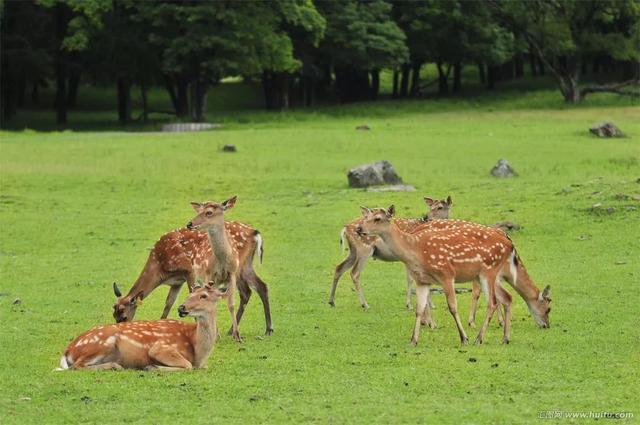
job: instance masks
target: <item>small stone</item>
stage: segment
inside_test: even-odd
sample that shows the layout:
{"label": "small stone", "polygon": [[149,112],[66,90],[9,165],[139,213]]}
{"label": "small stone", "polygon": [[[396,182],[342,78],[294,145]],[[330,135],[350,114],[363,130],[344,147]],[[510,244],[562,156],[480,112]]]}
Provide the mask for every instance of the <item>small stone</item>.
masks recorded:
{"label": "small stone", "polygon": [[19,298],[17,298],[11,303],[14,305],[20,305],[22,302],[23,301]]}
{"label": "small stone", "polygon": [[471,357],[467,360],[472,363],[478,362],[477,361],[477,359],[473,357]]}
{"label": "small stone", "polygon": [[18,400],[25,401],[31,401],[31,397],[20,397],[20,399]]}
{"label": "small stone", "polygon": [[394,185],[403,184],[402,178],[397,173],[392,164],[385,160],[359,166],[353,168],[348,171],[348,182],[350,187],[361,188],[372,186],[388,184]]}
{"label": "small stone", "polygon": [[94,400],[90,397],[85,395],[80,398],[80,400],[87,404],[92,402]]}
{"label": "small stone", "polygon": [[237,152],[237,149],[235,145],[231,144],[225,144],[222,149],[223,152]]}
{"label": "small stone", "polygon": [[370,126],[366,124],[363,124],[356,127],[356,130],[366,131],[371,130],[371,128]]}
{"label": "small stone", "polygon": [[492,227],[501,229],[506,232],[519,230],[521,228],[519,224],[509,221],[500,221],[496,223],[492,226]]}
{"label": "small stone", "polygon": [[500,365],[497,363],[493,363],[491,366],[491,368],[496,368]]}
{"label": "small stone", "polygon": [[503,178],[507,178],[517,176],[517,174],[510,164],[506,159],[500,159],[492,169],[491,173],[494,177]]}
{"label": "small stone", "polygon": [[593,134],[601,138],[619,137],[623,137],[626,135],[616,126],[610,122],[603,122],[605,123],[596,124],[588,130]]}
{"label": "small stone", "polygon": [[581,241],[590,240],[592,236],[588,234],[584,234],[577,237],[577,239]]}
{"label": "small stone", "polygon": [[255,402],[259,400],[259,396],[255,395],[252,395],[249,399],[250,402]]}
{"label": "small stone", "polygon": [[615,265],[624,265],[628,263],[625,261],[617,261],[616,260]]}

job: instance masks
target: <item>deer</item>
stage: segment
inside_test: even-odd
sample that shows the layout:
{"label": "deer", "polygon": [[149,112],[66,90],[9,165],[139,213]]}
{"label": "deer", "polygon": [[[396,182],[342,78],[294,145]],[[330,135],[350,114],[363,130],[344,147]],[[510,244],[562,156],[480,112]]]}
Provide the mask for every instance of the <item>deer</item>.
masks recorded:
{"label": "deer", "polygon": [[[364,217],[361,217],[346,224],[342,229],[340,241],[343,248],[347,246],[349,250],[349,254],[346,259],[336,266],[330,294],[329,304],[335,308],[335,295],[339,279],[347,270],[351,269],[350,275],[363,310],[369,310],[369,305],[365,299],[360,280],[360,275],[368,259],[372,257],[381,261],[390,262],[400,261],[390,251],[379,237],[359,235],[357,231],[357,227]],[[431,220],[448,218],[452,204],[451,195],[444,200],[437,200],[427,197],[423,198],[428,207],[426,215],[421,218],[412,219],[412,218],[397,219],[396,223],[405,231],[409,231]],[[406,299],[406,307],[411,310],[412,278],[407,268],[406,277],[407,286]]]}
{"label": "deer", "polygon": [[416,318],[411,340],[412,345],[417,346],[423,317],[430,314],[427,304],[431,284],[440,284],[446,296],[449,311],[455,321],[462,344],[468,344],[468,339],[457,311],[457,301],[454,287],[455,283],[478,279],[488,299],[487,314],[474,343],[482,344],[488,326],[499,302],[504,308],[503,343],[508,344],[510,340],[511,316],[511,295],[499,285],[503,277],[527,302],[530,312],[540,327],[546,328],[550,326],[549,316],[551,299],[549,285],[541,292],[533,283],[522,263],[511,240],[500,230],[467,221],[464,226],[446,228],[448,220],[440,220],[445,228],[438,229],[427,225],[417,227],[413,232],[405,232],[393,220],[395,209],[393,205],[386,209],[362,207],[363,219],[357,227],[358,234],[379,236],[392,253],[405,263],[416,283]]}
{"label": "deer", "polygon": [[[212,248],[206,233],[186,228],[179,228],[161,236],[152,249],[140,274],[126,295],[123,295],[115,282],[112,288],[117,299],[113,307],[113,316],[117,323],[133,320],[138,307],[142,304],[142,300],[162,284],[170,286],[161,318],[167,318],[185,281],[191,293],[198,282],[206,282],[207,273],[211,266]],[[240,297],[240,303],[236,319],[239,324],[253,289],[257,292],[263,304],[266,326],[265,335],[273,333],[267,284],[256,274],[253,265],[256,252],[261,263],[263,256],[263,243],[261,233],[252,227],[236,221],[229,221],[225,223],[225,228],[232,238],[232,242],[237,250],[249,252],[241,268],[240,277],[236,283]]]}
{"label": "deer", "polygon": [[238,277],[241,271],[241,265],[245,264],[251,253],[249,248],[241,244],[236,245],[231,243],[231,237],[226,228],[224,218],[225,212],[234,207],[238,196],[234,196],[222,202],[208,201],[202,203],[196,202],[190,203],[197,214],[192,220],[187,223],[186,228],[206,232],[212,249],[212,255],[209,260],[210,266],[207,270],[207,281],[217,285],[223,285],[227,287],[227,304],[232,320],[231,334],[236,341],[241,342],[242,340],[239,333],[237,319],[234,313],[234,300],[233,295],[236,288]]}
{"label": "deer", "polygon": [[178,371],[204,367],[213,349],[217,337],[216,310],[216,301],[227,294],[209,284],[195,289],[178,309],[180,317],[195,317],[195,324],[171,319],[164,319],[148,321],[128,321],[94,327],[75,338],[67,347],[61,357],[58,370],[106,370],[139,369],[166,371]]}

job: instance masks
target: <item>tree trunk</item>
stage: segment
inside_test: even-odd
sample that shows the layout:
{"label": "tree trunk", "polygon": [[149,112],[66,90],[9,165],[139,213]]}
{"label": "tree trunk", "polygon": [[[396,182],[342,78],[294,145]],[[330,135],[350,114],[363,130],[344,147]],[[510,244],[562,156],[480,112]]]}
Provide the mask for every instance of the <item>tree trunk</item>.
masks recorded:
{"label": "tree trunk", "polygon": [[460,91],[461,85],[461,76],[462,64],[459,62],[455,64],[453,69],[454,73],[453,92],[455,93]]}
{"label": "tree trunk", "polygon": [[449,91],[448,86],[448,71],[445,73],[441,62],[437,62],[438,78],[438,91],[439,95],[447,95]]}
{"label": "tree trunk", "polygon": [[409,79],[409,73],[410,71],[409,64],[403,64],[401,67],[401,74],[400,91],[399,96],[402,97],[406,97],[408,93]]}
{"label": "tree trunk", "polygon": [[529,47],[529,51],[528,55],[530,64],[531,74],[533,77],[538,76],[537,67],[537,57],[534,52],[533,48],[534,47],[530,45]]}
{"label": "tree trunk", "polygon": [[538,67],[540,77],[545,75],[545,66],[543,62],[538,58]]}
{"label": "tree trunk", "polygon": [[479,79],[481,84],[485,84],[486,80],[485,68],[484,64],[480,63],[476,66],[478,66],[478,71]]}
{"label": "tree trunk", "polygon": [[410,93],[411,96],[414,97],[418,95],[420,90],[420,72],[422,64],[413,62],[412,67],[412,73]]}
{"label": "tree trunk", "polygon": [[58,125],[65,125],[67,121],[67,59],[65,51],[62,47],[62,43],[66,33],[69,20],[69,12],[65,3],[56,3],[55,9],[56,19],[56,49],[55,60],[56,82],[56,94],[55,98],[56,114],[56,120]]}
{"label": "tree trunk", "polygon": [[187,78],[179,77],[177,83],[177,96],[178,110],[176,111],[178,118],[183,118],[188,116],[189,110],[188,82]]}
{"label": "tree trunk", "polygon": [[148,105],[147,88],[145,83],[141,81],[140,85],[140,89],[142,105],[143,112],[142,113],[142,119],[144,123],[148,123],[148,113],[149,115]]}
{"label": "tree trunk", "polygon": [[371,99],[373,100],[377,100],[379,92],[380,83],[380,79],[379,76],[380,72],[379,69],[375,69],[371,71]]}
{"label": "tree trunk", "polygon": [[71,66],[69,72],[68,92],[67,101],[67,107],[71,109],[75,108],[77,105],[77,98],[79,85],[81,77],[81,71],[79,66]]}
{"label": "tree trunk", "polygon": [[32,85],[31,96],[31,101],[32,105],[38,105],[39,101],[39,83],[36,79],[36,81],[34,81]]}
{"label": "tree trunk", "polygon": [[117,79],[117,104],[119,123],[124,124],[129,123],[131,119],[131,110],[130,87],[130,83],[126,77],[119,76]]}
{"label": "tree trunk", "polygon": [[394,69],[393,74],[393,83],[392,98],[397,98],[398,96],[399,82],[399,73],[397,69]]}
{"label": "tree trunk", "polygon": [[524,75],[524,62],[521,55],[517,55],[515,59],[514,69],[515,73],[515,78],[522,78]]}
{"label": "tree trunk", "polygon": [[206,83],[198,79],[194,79],[191,83],[191,120],[194,122],[203,122],[204,120],[206,108],[206,97],[207,87]]}
{"label": "tree trunk", "polygon": [[17,104],[18,108],[20,108],[24,106],[24,101],[26,93],[27,84],[26,77],[23,73],[19,77],[17,87]]}

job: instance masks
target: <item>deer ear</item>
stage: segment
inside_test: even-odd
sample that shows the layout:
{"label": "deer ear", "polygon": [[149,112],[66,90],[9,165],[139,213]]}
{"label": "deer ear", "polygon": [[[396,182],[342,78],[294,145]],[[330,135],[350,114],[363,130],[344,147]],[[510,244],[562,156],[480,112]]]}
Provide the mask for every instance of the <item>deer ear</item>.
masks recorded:
{"label": "deer ear", "polygon": [[452,199],[450,195],[449,195],[446,200],[447,205],[451,206],[452,204]]}
{"label": "deer ear", "polygon": [[371,212],[372,211],[368,208],[363,206],[360,206],[361,212],[363,216],[364,217],[366,218]]}
{"label": "deer ear", "polygon": [[226,210],[227,210],[234,207],[235,204],[237,199],[237,196],[234,196],[221,203],[225,211]]}
{"label": "deer ear", "polygon": [[548,284],[544,289],[541,295],[542,299],[549,301],[551,301],[550,296],[550,287]]}
{"label": "deer ear", "polygon": [[196,212],[199,212],[202,207],[202,204],[197,202],[191,202],[191,205]]}
{"label": "deer ear", "polygon": [[433,199],[428,197],[424,197],[423,200],[424,198],[425,203],[429,206],[433,205],[434,201]]}
{"label": "deer ear", "polygon": [[390,218],[394,216],[395,212],[395,207],[396,206],[392,205],[386,210],[386,216]]}
{"label": "deer ear", "polygon": [[122,294],[116,283],[117,282],[113,282],[113,290],[116,297],[120,298],[122,295]]}

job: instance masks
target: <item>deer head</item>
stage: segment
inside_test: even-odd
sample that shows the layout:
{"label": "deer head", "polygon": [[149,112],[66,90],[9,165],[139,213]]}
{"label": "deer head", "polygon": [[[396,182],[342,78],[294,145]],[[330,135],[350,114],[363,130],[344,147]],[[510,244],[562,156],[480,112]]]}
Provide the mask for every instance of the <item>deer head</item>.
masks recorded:
{"label": "deer head", "polygon": [[200,287],[190,294],[182,305],[178,306],[178,312],[180,317],[184,317],[188,316],[195,317],[200,317],[207,316],[215,312],[216,306],[216,301],[226,296],[226,289],[224,292],[219,289],[209,285],[205,285],[204,287]]}
{"label": "deer head", "polygon": [[538,325],[542,328],[549,328],[550,326],[549,314],[551,310],[550,304],[551,300],[550,295],[550,287],[551,286],[547,285],[542,292],[540,292],[537,299],[528,303],[529,309],[534,319]]}
{"label": "deer head", "polygon": [[429,209],[426,216],[427,219],[445,219],[449,218],[452,204],[451,196],[449,196],[443,200],[435,200],[431,198],[427,197],[423,198]]}
{"label": "deer head", "polygon": [[141,303],[144,296],[142,291],[138,292],[135,296],[123,296],[116,283],[114,281],[113,286],[114,293],[117,298],[116,302],[113,306],[113,317],[118,323],[132,320],[135,315],[136,309]]}
{"label": "deer head", "polygon": [[356,229],[357,233],[361,235],[372,235],[377,236],[386,231],[389,227],[391,220],[395,213],[395,208],[393,204],[388,209],[378,208],[370,209],[366,207],[361,207],[361,211],[363,215],[363,218]]}
{"label": "deer head", "polygon": [[237,196],[234,196],[221,203],[218,203],[214,201],[209,201],[202,203],[192,202],[191,205],[198,214],[185,226],[189,229],[202,230],[206,230],[211,227],[224,224],[224,212],[229,209],[233,208],[237,200]]}

